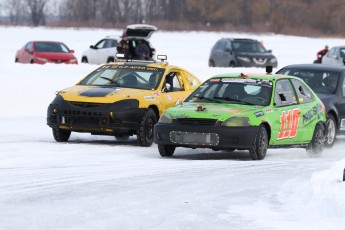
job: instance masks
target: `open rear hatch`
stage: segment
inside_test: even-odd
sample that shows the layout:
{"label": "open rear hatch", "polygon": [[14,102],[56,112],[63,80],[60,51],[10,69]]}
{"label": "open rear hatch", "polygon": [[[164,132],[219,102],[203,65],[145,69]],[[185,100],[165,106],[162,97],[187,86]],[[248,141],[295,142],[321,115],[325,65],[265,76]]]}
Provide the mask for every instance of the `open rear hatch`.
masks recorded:
{"label": "open rear hatch", "polygon": [[156,27],[152,25],[144,24],[131,24],[133,25],[128,25],[124,30],[124,34],[126,34],[129,36],[127,37],[136,38],[149,39],[151,36],[153,32],[157,31],[157,27]]}

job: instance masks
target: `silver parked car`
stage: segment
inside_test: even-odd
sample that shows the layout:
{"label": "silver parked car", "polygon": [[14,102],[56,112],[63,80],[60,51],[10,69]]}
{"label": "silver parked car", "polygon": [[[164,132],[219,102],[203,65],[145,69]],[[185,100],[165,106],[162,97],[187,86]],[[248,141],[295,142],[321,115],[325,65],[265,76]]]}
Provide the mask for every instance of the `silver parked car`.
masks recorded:
{"label": "silver parked car", "polygon": [[345,62],[345,46],[335,46],[328,50],[328,52],[323,56],[322,60],[322,64],[327,64],[340,65],[344,66]]}
{"label": "silver parked car", "polygon": [[209,59],[209,66],[212,67],[264,67],[268,66],[277,67],[277,58],[273,55],[271,50],[266,50],[264,46],[257,40],[252,39],[232,38],[222,38],[216,42],[211,51]]}

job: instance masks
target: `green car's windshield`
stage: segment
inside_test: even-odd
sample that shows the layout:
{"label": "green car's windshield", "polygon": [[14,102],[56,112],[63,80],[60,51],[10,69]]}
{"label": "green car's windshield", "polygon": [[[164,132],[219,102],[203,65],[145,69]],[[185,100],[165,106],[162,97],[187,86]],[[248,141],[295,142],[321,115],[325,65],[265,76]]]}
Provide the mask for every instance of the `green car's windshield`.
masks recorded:
{"label": "green car's windshield", "polygon": [[329,71],[325,69],[326,70],[313,70],[295,69],[291,69],[287,68],[279,71],[280,74],[295,76],[300,78],[304,80],[315,93],[332,94],[334,94],[336,90],[339,81],[340,73],[340,72]]}
{"label": "green car's windshield", "polygon": [[160,68],[143,66],[137,66],[129,65],[131,66],[113,65],[106,65],[99,68],[92,72],[84,79],[77,85],[101,86],[108,87],[117,87],[132,88],[149,90],[156,89],[161,81],[164,69]]}
{"label": "green car's windshield", "polygon": [[270,104],[272,92],[272,83],[268,81],[255,80],[251,79],[231,78],[220,78],[218,79],[214,78],[209,80],[204,83],[193,92],[185,101],[188,102],[211,102],[233,104],[258,105],[262,106],[266,106]]}

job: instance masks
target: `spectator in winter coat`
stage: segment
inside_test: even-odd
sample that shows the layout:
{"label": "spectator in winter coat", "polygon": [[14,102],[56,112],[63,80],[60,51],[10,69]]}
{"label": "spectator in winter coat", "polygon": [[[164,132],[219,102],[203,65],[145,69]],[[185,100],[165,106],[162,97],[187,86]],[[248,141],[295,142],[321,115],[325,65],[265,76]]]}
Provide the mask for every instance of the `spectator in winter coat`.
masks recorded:
{"label": "spectator in winter coat", "polygon": [[328,51],[328,46],[325,46],[325,48],[316,53],[316,55],[318,59],[322,59],[323,55],[324,57],[325,55]]}
{"label": "spectator in winter coat", "polygon": [[127,34],[123,34],[122,39],[118,44],[117,47],[117,52],[120,54],[124,54],[124,58],[127,59],[129,59],[131,57],[129,47],[129,43]]}
{"label": "spectator in winter coat", "polygon": [[138,44],[135,49],[136,58],[139,60],[149,60],[150,58],[150,51],[147,45],[144,41],[139,41]]}

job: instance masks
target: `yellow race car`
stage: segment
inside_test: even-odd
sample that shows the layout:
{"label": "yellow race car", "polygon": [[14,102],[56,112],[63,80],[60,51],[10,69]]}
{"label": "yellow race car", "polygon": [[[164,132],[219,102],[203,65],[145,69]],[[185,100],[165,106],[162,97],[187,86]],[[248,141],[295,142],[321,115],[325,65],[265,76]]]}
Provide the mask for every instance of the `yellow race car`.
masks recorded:
{"label": "yellow race car", "polygon": [[163,111],[185,99],[201,83],[199,79],[185,69],[176,66],[168,65],[166,55],[157,55],[157,61],[118,60],[117,62],[106,64],[101,66],[89,74],[74,86],[62,90],[58,92],[55,98],[50,104],[47,111],[47,125],[52,128],[54,139],[59,142],[67,142],[72,132],[85,132],[94,135],[110,135],[114,136],[119,140],[127,140],[129,136],[136,135],[141,146],[150,146],[153,141],[153,128]]}

